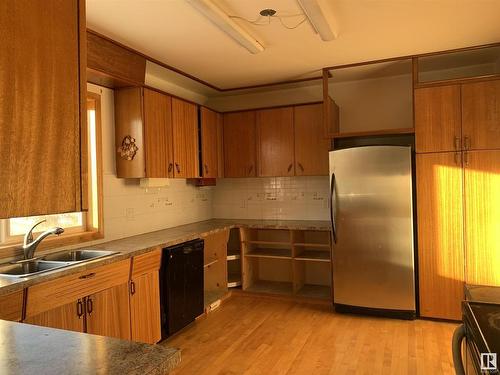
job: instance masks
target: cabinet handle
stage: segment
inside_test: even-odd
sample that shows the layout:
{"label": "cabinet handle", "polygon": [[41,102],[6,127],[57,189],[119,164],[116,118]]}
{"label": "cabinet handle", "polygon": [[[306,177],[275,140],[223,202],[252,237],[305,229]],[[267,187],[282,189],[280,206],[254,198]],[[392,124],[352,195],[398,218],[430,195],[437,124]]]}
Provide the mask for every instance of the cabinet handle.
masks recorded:
{"label": "cabinet handle", "polygon": [[299,162],[298,165],[302,172],[304,172],[304,168],[302,164]]}
{"label": "cabinet handle", "polygon": [[253,169],[253,165],[252,164],[249,168],[248,174],[250,175],[252,173]]}
{"label": "cabinet handle", "polygon": [[168,170],[169,174],[172,170],[173,168],[173,163],[169,163]]}
{"label": "cabinet handle", "polygon": [[465,136],[464,139],[464,149],[466,150],[470,150],[471,146],[470,138],[469,136]]}
{"label": "cabinet handle", "polygon": [[78,300],[77,303],[77,316],[80,320],[83,315],[83,305],[81,300]]}
{"label": "cabinet handle", "polygon": [[131,280],[130,285],[130,291],[131,295],[134,295],[136,293],[135,282]]}
{"label": "cabinet handle", "polygon": [[205,163],[204,167],[205,169],[205,173],[208,174],[208,167]]}
{"label": "cabinet handle", "polygon": [[458,152],[456,152],[454,156],[455,164],[459,165],[461,164],[461,160],[460,155],[462,155]]}
{"label": "cabinet handle", "polygon": [[454,142],[455,150],[460,150],[461,144],[460,145],[461,141],[460,143],[460,137],[456,136],[455,138],[454,136]]}
{"label": "cabinet handle", "polygon": [[469,166],[469,157],[468,152],[464,152],[464,164],[465,166]]}
{"label": "cabinet handle", "polygon": [[96,273],[91,273],[89,274],[80,276],[79,279],[90,279],[96,276]]}
{"label": "cabinet handle", "polygon": [[293,163],[292,163],[288,166],[287,170],[288,174],[290,172],[293,166]]}
{"label": "cabinet handle", "polygon": [[87,312],[89,316],[91,316],[93,311],[93,302],[91,298],[92,297],[87,297],[87,301],[86,299],[87,305]]}
{"label": "cabinet handle", "polygon": [[180,167],[178,163],[175,163],[176,169],[178,174],[179,173],[181,172]]}

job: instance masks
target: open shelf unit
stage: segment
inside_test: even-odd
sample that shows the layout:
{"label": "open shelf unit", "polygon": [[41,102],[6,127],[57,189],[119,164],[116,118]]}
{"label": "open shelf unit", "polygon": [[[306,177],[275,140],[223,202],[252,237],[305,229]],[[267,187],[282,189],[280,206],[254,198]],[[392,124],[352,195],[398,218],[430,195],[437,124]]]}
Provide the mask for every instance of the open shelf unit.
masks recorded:
{"label": "open shelf unit", "polygon": [[229,237],[227,245],[227,288],[233,288],[238,287],[242,285],[241,258],[241,245],[240,230],[237,228],[232,228],[229,233]]}
{"label": "open shelf unit", "polygon": [[241,262],[242,266],[242,289],[249,292],[284,295],[323,299],[331,299],[331,247],[329,231],[268,229],[240,228],[242,256]]}
{"label": "open shelf unit", "polygon": [[222,299],[228,293],[227,280],[227,275],[228,275],[226,258],[227,256],[227,246],[229,234],[229,230],[225,230],[208,234],[202,237],[204,241],[204,283],[205,309],[211,310],[213,304]]}

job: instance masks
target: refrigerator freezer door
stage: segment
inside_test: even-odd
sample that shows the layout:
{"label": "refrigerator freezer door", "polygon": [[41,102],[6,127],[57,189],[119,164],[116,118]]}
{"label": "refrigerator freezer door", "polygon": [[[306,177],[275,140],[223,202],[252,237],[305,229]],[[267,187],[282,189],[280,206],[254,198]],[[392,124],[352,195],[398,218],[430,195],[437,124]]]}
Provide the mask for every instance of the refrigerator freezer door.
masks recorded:
{"label": "refrigerator freezer door", "polygon": [[410,147],[390,146],[369,146],[346,149],[330,152],[330,176],[334,175],[335,186],[332,190],[336,194],[332,199],[332,216],[335,220],[336,242],[333,247],[333,256],[334,302],[338,304],[377,309],[415,311],[415,293],[411,165],[411,151]]}

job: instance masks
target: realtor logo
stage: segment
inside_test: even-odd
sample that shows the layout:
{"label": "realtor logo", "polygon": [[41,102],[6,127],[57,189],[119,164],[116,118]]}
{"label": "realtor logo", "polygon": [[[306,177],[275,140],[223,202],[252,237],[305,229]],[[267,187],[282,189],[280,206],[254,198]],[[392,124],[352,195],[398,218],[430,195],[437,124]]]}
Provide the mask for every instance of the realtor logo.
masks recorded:
{"label": "realtor logo", "polygon": [[497,370],[497,353],[481,353],[480,364],[481,370]]}

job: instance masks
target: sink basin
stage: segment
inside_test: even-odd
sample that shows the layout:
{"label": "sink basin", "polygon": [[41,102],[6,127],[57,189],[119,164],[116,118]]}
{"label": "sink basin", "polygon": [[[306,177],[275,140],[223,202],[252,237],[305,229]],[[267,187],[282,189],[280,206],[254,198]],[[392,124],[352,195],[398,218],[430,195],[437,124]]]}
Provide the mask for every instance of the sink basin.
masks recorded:
{"label": "sink basin", "polygon": [[31,261],[27,261],[0,266],[0,276],[15,277],[25,277],[34,275],[56,269],[68,266],[71,263],[61,262],[53,262],[47,261],[33,260]]}
{"label": "sink basin", "polygon": [[43,257],[43,261],[60,262],[67,262],[71,263],[80,262],[91,260],[108,256],[116,254],[118,252],[99,250],[72,250],[68,251],[60,252],[48,255]]}

